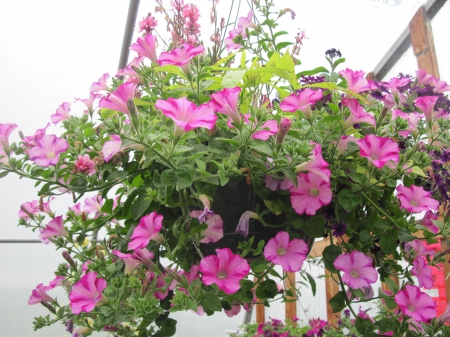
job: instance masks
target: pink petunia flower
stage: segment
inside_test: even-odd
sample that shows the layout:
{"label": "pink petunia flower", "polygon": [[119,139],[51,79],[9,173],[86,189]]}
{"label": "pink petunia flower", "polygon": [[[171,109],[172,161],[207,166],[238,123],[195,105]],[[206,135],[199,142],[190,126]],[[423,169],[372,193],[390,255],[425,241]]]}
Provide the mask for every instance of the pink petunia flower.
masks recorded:
{"label": "pink petunia flower", "polygon": [[399,307],[403,314],[411,317],[418,322],[425,322],[436,317],[437,312],[436,308],[436,304],[430,296],[420,291],[419,287],[412,285],[406,285],[404,290],[399,291],[394,297],[395,301]]}
{"label": "pink petunia flower", "polygon": [[89,112],[93,112],[94,109],[93,104],[94,106],[94,101],[99,98],[103,98],[101,94],[91,93],[90,94],[89,98],[85,99],[75,98],[75,102],[78,101],[79,101],[84,104],[85,104]]}
{"label": "pink petunia flower", "polygon": [[2,166],[7,167],[11,166],[9,164],[8,157],[2,146],[0,144],[0,168],[1,170]]}
{"label": "pink petunia flower", "polygon": [[429,84],[433,82],[435,78],[430,74],[428,74],[425,70],[421,69],[415,71],[419,86],[420,85],[424,85]]}
{"label": "pink petunia flower", "polygon": [[[155,289],[160,289],[158,290],[153,292],[153,296],[160,300],[162,300],[166,298],[168,294],[169,289],[167,286],[165,289],[166,283],[166,282],[163,277],[152,272],[147,272],[145,278],[146,278],[146,282],[149,284],[153,283]],[[156,278],[156,281],[153,280]]]}
{"label": "pink petunia flower", "polygon": [[313,141],[309,141],[314,147],[310,156],[310,160],[301,164],[297,165],[295,169],[295,173],[304,172],[311,172],[316,174],[326,181],[326,182],[330,182],[331,172],[329,168],[328,170],[329,164],[322,158],[322,148],[320,144]]}
{"label": "pink petunia flower", "polygon": [[[25,137],[22,139],[22,143],[23,143],[22,147],[30,149],[37,145],[37,140],[46,133],[46,129],[51,125],[51,123],[47,123],[47,124],[44,128],[38,129],[36,131],[34,135]],[[24,151],[28,153],[28,150]]]}
{"label": "pink petunia flower", "polygon": [[91,160],[89,155],[88,154],[84,154],[83,156],[79,155],[77,161],[76,159],[74,163],[75,165],[75,172],[79,173],[83,173],[89,175],[89,176],[95,173],[96,171],[95,165],[94,161]]}
{"label": "pink petunia flower", "polygon": [[352,289],[361,289],[364,287],[369,287],[371,284],[376,282],[378,278],[378,273],[372,265],[372,259],[367,256],[363,253],[355,250],[353,252],[340,255],[335,259],[334,263],[334,267],[339,270],[344,272],[344,275],[342,275],[342,280]]}
{"label": "pink petunia flower", "polygon": [[44,135],[36,140],[36,145],[28,151],[28,155],[30,160],[34,161],[35,164],[43,167],[54,166],[58,163],[59,159],[59,154],[66,151],[68,148],[68,142],[64,139],[59,138],[54,135]]}
{"label": "pink petunia flower", "polygon": [[306,332],[306,336],[310,337],[313,336],[318,336],[322,334],[323,333],[323,329],[327,324],[327,322],[318,318],[316,319],[309,320],[309,324],[311,328],[311,329]]}
{"label": "pink petunia flower", "polygon": [[130,82],[123,83],[115,90],[117,91],[112,92],[105,97],[101,99],[99,103],[99,107],[118,111],[123,113],[129,115],[127,104],[128,100],[133,100],[135,91],[137,86],[137,84]]}
{"label": "pink petunia flower", "polygon": [[224,310],[226,315],[231,318],[231,317],[235,316],[239,314],[241,310],[241,305],[237,304],[232,304],[230,310]]}
{"label": "pink petunia flower", "polygon": [[97,272],[90,272],[82,276],[80,280],[74,284],[69,295],[70,305],[73,314],[79,314],[82,312],[88,312],[92,311],[97,304],[101,302],[103,298],[102,291],[107,287],[107,283],[105,279],[97,277]]}
{"label": "pink petunia flower", "polygon": [[[202,243],[218,242],[223,236],[223,221],[221,217],[217,214],[207,213],[203,222],[208,225],[207,229],[201,232],[202,239],[199,241]],[[201,210],[195,210],[190,213],[191,218],[196,218],[201,219],[201,216],[204,212]]]}
{"label": "pink petunia flower", "polygon": [[238,43],[233,41],[236,37],[240,36],[244,39],[246,38],[246,34],[244,29],[240,28],[239,28],[234,29],[229,31],[229,35],[228,37],[224,39],[224,43],[228,51],[242,48],[242,45]]}
{"label": "pink petunia flower", "polygon": [[58,216],[53,219],[47,224],[45,228],[41,228],[40,231],[40,235],[39,235],[41,242],[47,244],[51,241],[48,240],[55,237],[60,236],[67,238],[69,237],[69,232],[65,229],[62,216]]}
{"label": "pink petunia flower", "polygon": [[105,142],[102,148],[102,152],[103,156],[105,162],[109,162],[109,161],[116,153],[120,152],[122,142],[120,136],[115,134],[111,135],[112,140],[108,141]]}
{"label": "pink petunia flower", "polygon": [[427,265],[427,263],[423,257],[418,257],[417,259],[413,261],[413,267],[411,271],[412,274],[417,277],[419,283],[419,287],[423,287],[427,289],[431,289],[433,286],[434,282],[431,268]]}
{"label": "pink petunia flower", "polygon": [[342,135],[337,145],[337,152],[339,156],[344,154],[348,147],[348,143],[351,142],[357,143],[358,139],[352,136],[350,136]]}
{"label": "pink petunia flower", "polygon": [[187,43],[183,43],[179,48],[175,49],[170,52],[162,52],[160,56],[158,61],[159,65],[174,65],[179,66],[185,71],[189,71],[189,63],[192,58],[204,52],[204,48],[202,44],[195,47],[192,45]]}
{"label": "pink petunia flower", "polygon": [[425,246],[421,240],[414,240],[412,241],[407,243],[405,247],[405,250],[406,256],[414,260],[421,256],[425,256],[434,254],[434,250],[428,250]]}
{"label": "pink petunia flower", "polygon": [[238,110],[238,100],[241,89],[240,87],[236,87],[232,88],[225,88],[220,91],[210,95],[211,99],[209,103],[212,107],[214,111],[223,114],[227,115],[233,122],[239,125],[241,120],[241,115]]}
{"label": "pink petunia flower", "polygon": [[291,195],[290,198],[291,203],[296,213],[301,214],[314,215],[321,207],[330,203],[332,198],[331,187],[329,183],[317,174],[312,172],[306,173],[308,174],[301,173],[297,176],[298,182],[298,187],[292,186],[289,190]]}
{"label": "pink petunia flower", "polygon": [[284,231],[280,231],[275,237],[269,240],[264,249],[264,257],[269,261],[277,265],[281,265],[284,271],[289,272],[294,272],[298,271],[302,268],[303,262],[306,258],[309,250],[307,245],[304,241],[295,238],[291,241],[289,241],[289,234]]}
{"label": "pink petunia flower", "polygon": [[143,81],[143,77],[137,72],[136,73],[136,69],[138,69],[141,67],[141,63],[145,60],[143,56],[137,56],[139,57],[134,57],[131,62],[127,64],[126,68],[119,69],[115,76],[118,77],[129,77],[126,79],[126,83],[132,83],[136,85],[137,85]]}
{"label": "pink petunia flower", "polygon": [[285,178],[287,177],[281,179],[267,175],[264,175],[264,180],[266,187],[273,191],[282,190],[287,190],[293,186],[292,182],[289,178]]}
{"label": "pink petunia flower", "polygon": [[420,225],[424,227],[435,234],[436,234],[440,231],[439,230],[438,226],[435,225],[432,220],[436,220],[438,219],[438,215],[432,211],[427,211],[424,216],[421,220],[416,220],[415,222]]}
{"label": "pink petunia flower", "polygon": [[435,105],[439,97],[437,96],[423,96],[415,99],[414,102],[415,106],[425,115],[425,119],[426,119],[428,123],[431,123],[433,119]]}
{"label": "pink petunia flower", "polygon": [[51,122],[54,124],[56,124],[62,121],[70,118],[70,103],[66,102],[64,102],[58,107],[55,114],[51,115]]}
{"label": "pink petunia flower", "polygon": [[10,134],[19,126],[15,125],[17,124],[5,123],[6,124],[0,123],[0,144],[3,148],[5,152],[9,152],[10,148],[9,139]]}
{"label": "pink petunia flower", "polygon": [[125,265],[125,269],[124,271],[125,275],[131,275],[136,267],[142,263],[134,257],[133,254],[129,254],[123,253],[118,250],[113,250],[112,253],[113,254],[117,256],[124,261]]}
{"label": "pink petunia flower", "polygon": [[441,315],[436,318],[438,322],[449,323],[450,323],[450,303],[448,303],[445,310]]}
{"label": "pink petunia flower", "polygon": [[141,56],[145,56],[153,62],[158,62],[158,58],[156,52],[156,40],[155,36],[151,34],[147,34],[144,38],[139,37],[136,42],[129,47],[129,49],[134,51],[138,53],[140,57]]}
{"label": "pink petunia flower", "polygon": [[101,195],[95,195],[97,196],[85,198],[84,202],[83,211],[87,213],[94,212],[95,212],[94,218],[97,218],[101,213],[101,209],[104,203],[104,201]]}
{"label": "pink petunia flower", "polygon": [[222,290],[227,294],[231,294],[237,292],[240,288],[240,280],[247,276],[250,270],[250,267],[246,260],[236,254],[233,254],[229,248],[224,248],[222,249],[216,249],[217,256],[211,255],[204,257],[200,262],[199,269],[202,274],[202,282],[206,285],[216,284],[220,290]]}
{"label": "pink petunia flower", "polygon": [[280,109],[287,112],[295,112],[298,110],[302,111],[306,119],[311,120],[312,118],[312,112],[311,105],[315,104],[319,100],[323,97],[322,89],[314,90],[305,87],[301,92],[292,94],[285,98],[283,100],[280,104]]}
{"label": "pink petunia flower", "polygon": [[376,123],[374,117],[370,114],[365,111],[363,107],[359,104],[357,100],[352,98],[344,98],[341,103],[349,108],[350,112],[350,116],[345,121],[343,125],[343,130],[347,130],[355,124],[364,123],[374,126]]}
{"label": "pink petunia flower", "polygon": [[339,76],[340,75],[346,79],[347,83],[347,89],[354,92],[358,93],[369,90],[374,89],[374,87],[365,77],[365,73],[362,71],[354,71],[348,68],[346,68],[346,69],[339,72]]}
{"label": "pink petunia flower", "polygon": [[18,213],[18,217],[27,220],[30,218],[30,214],[32,216],[40,212],[38,200],[35,200],[30,202],[26,202],[20,206],[20,209]]}
{"label": "pink petunia flower", "polygon": [[276,120],[269,120],[259,127],[259,129],[252,134],[252,138],[255,139],[264,141],[268,139],[272,136],[277,134],[278,132],[278,124]]}
{"label": "pink petunia flower", "polygon": [[432,198],[430,192],[424,190],[424,188],[420,186],[411,185],[410,187],[406,187],[402,185],[396,187],[398,193],[397,196],[400,202],[401,207],[409,212],[416,213],[432,210],[436,211],[439,206],[439,201]]}
{"label": "pink petunia flower", "polygon": [[133,234],[130,238],[131,240],[128,244],[128,249],[146,248],[151,239],[160,243],[164,242],[164,239],[160,233],[162,226],[163,216],[154,211],[154,212],[142,217],[139,223],[134,230]]}
{"label": "pink petunia flower", "polygon": [[73,206],[69,207],[69,210],[73,211],[76,216],[81,216],[82,212],[81,207],[81,203],[78,203]]}
{"label": "pink petunia flower", "polygon": [[60,286],[67,287],[71,284],[66,280],[66,277],[64,276],[59,276],[57,275],[53,280],[49,282],[49,285],[44,287],[45,290],[48,291],[55,288],[56,287]]}
{"label": "pink petunia flower", "polygon": [[435,79],[434,82],[434,91],[438,93],[443,93],[449,91],[450,91],[450,85],[446,82],[439,79]]}
{"label": "pink petunia flower", "polygon": [[97,82],[93,82],[89,90],[91,94],[92,93],[97,93],[101,91],[110,91],[111,89],[106,83],[108,79],[111,76],[107,73],[104,73]]}
{"label": "pink petunia flower", "polygon": [[397,143],[389,138],[383,137],[379,137],[373,134],[370,134],[361,139],[356,143],[360,146],[360,156],[368,158],[369,162],[373,163],[377,168],[382,168],[389,160],[397,164],[399,160],[399,156],[400,150]]}
{"label": "pink petunia flower", "polygon": [[236,233],[241,235],[245,238],[247,238],[249,230],[249,223],[250,219],[259,219],[259,215],[257,213],[250,211],[245,211],[241,216],[239,220],[238,225],[235,231]]}
{"label": "pink petunia flower", "polygon": [[217,120],[217,115],[213,112],[213,108],[208,104],[203,104],[197,107],[194,103],[190,102],[186,97],[176,99],[170,98],[167,100],[162,100],[160,99],[156,101],[155,107],[161,110],[165,116],[173,120],[176,124],[175,133],[179,135],[195,128],[202,127],[211,130],[213,129]]}
{"label": "pink petunia flower", "polygon": [[54,302],[55,300],[50,296],[46,293],[46,290],[42,283],[41,283],[33,290],[28,302],[29,305],[32,305],[40,303],[43,301],[50,302]]}

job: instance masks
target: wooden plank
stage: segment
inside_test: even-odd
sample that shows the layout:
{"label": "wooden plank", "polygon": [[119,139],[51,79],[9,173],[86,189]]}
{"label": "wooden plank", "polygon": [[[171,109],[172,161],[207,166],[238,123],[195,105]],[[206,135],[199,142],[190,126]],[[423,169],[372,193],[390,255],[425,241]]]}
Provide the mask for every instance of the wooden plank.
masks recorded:
{"label": "wooden plank", "polygon": [[[255,304],[256,317],[256,321],[259,325],[259,323],[264,323],[265,321],[265,308],[263,302],[262,304],[262,300],[257,299],[257,304]],[[254,277],[254,282],[256,282],[257,278],[258,277]]]}
{"label": "wooden plank", "polygon": [[[446,260],[443,267],[444,271],[445,284],[446,290],[446,298],[448,304],[450,301],[450,275],[449,277],[450,271],[450,266],[449,261],[446,257]],[[450,247],[445,239],[441,239],[440,241],[441,245],[441,251],[443,252],[449,249],[450,249]]]}
{"label": "wooden plank", "polygon": [[423,69],[435,77],[439,79],[439,72],[431,25],[429,18],[427,17],[425,7],[421,6],[418,10],[409,24],[410,36],[414,54],[416,56],[419,69]]}
{"label": "wooden plank", "polygon": [[291,272],[286,272],[285,274],[284,285],[286,290],[292,289],[293,291],[294,296],[288,296],[287,299],[293,301],[287,302],[285,302],[285,318],[290,320],[293,321],[297,317],[296,302],[297,298],[296,294],[295,277],[295,273]]}
{"label": "wooden plank", "polygon": [[337,282],[335,282],[331,276],[331,274],[326,268],[325,271],[325,275],[327,276],[325,279],[326,294],[327,308],[327,321],[330,326],[337,326],[337,323],[340,318],[340,313],[333,313],[330,305],[329,302],[332,297],[339,292],[339,286]]}

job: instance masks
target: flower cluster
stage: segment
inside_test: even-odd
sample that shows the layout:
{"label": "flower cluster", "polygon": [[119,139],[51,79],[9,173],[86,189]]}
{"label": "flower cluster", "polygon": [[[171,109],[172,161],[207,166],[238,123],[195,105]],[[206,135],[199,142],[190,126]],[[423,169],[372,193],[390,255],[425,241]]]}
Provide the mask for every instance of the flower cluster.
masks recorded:
{"label": "flower cluster", "polygon": [[[315,238],[330,237],[330,245],[323,251],[323,263],[341,289],[332,300],[333,311],[351,310],[359,333],[370,335],[379,330],[407,333],[412,325],[417,334],[436,333],[449,319],[447,314],[438,316],[434,300],[420,288],[433,288],[432,267],[445,260],[445,252],[433,255],[424,244],[449,233],[446,208],[448,175],[450,104],[446,94],[450,86],[419,69],[414,76],[401,75],[384,82],[369,81],[362,70],[336,69],[344,60],[338,50],[332,49],[325,55],[330,67],[308,71],[299,66],[288,47],[302,45],[305,32],[290,41],[279,41],[287,32],[272,33],[281,17],[292,10],[274,10],[272,1],[251,3],[247,16],[238,19],[234,30],[224,31],[231,23],[218,22],[213,49],[200,43],[199,9],[195,5],[176,0],[168,11],[159,0],[156,14],[165,14],[170,33],[169,44],[155,33],[159,20],[149,14],[138,26],[142,34],[129,48],[138,55],[112,78],[106,73],[90,86],[88,98],[62,103],[48,119],[63,129],[61,135],[47,134],[47,126],[11,145],[8,138],[19,126],[11,123],[0,123],[0,178],[10,173],[38,181],[40,199],[26,202],[19,208],[19,224],[39,232],[41,241],[62,250],[64,262],[56,270],[56,279],[47,286],[40,283],[32,293],[29,304],[42,304],[55,315],[35,319],[36,329],[61,321],[77,335],[104,330],[119,336],[174,335],[177,323],[167,313],[190,310],[200,315],[223,311],[230,317],[258,302],[268,304],[274,298],[293,295],[278,289],[275,279],[297,271],[306,279],[313,279],[303,268]],[[370,301],[374,295],[372,285],[380,279],[388,284],[390,292],[379,292],[389,310],[398,307],[391,319],[374,321],[353,311],[352,302]],[[49,203],[64,193],[71,193],[75,202],[62,214],[54,214]],[[69,303],[62,306],[47,293],[59,285],[67,291]],[[320,320],[313,322],[311,335],[318,335],[325,327]],[[213,1],[212,18],[217,21],[217,1]],[[77,116],[75,106],[82,105],[87,112]],[[221,56],[227,49],[235,52]],[[279,276],[274,267],[284,271]]]}

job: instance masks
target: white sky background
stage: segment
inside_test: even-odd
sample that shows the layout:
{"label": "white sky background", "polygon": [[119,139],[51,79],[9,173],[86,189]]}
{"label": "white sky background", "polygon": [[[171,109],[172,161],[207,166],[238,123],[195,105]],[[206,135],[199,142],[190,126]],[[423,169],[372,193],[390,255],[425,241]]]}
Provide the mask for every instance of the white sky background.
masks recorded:
{"label": "white sky background", "polygon": [[[73,97],[88,98],[90,85],[106,72],[114,75],[117,69],[128,7],[128,0],[0,0],[0,123],[16,123],[26,136],[34,133],[36,129],[44,127],[58,106],[65,101],[73,103]],[[294,39],[298,28],[305,29],[307,38],[300,55],[302,63],[299,70],[311,69],[325,64],[324,51],[332,47],[340,49],[347,61],[343,66],[356,70],[371,71],[397,38],[423,1],[415,0],[348,0],[344,1],[330,0],[275,0],[279,9],[290,7],[298,14],[293,22],[288,13],[283,17],[281,29],[290,32],[285,37]],[[32,317],[47,313],[37,305],[29,307],[27,302],[33,288],[41,282],[48,283],[53,277],[53,271],[62,260],[51,244],[0,244],[0,330],[4,336],[59,336],[64,334],[64,328],[45,329],[32,334]],[[33,183],[9,176],[0,180],[0,238],[38,238],[38,234],[16,226],[18,209],[22,203],[36,199]],[[221,314],[199,319],[195,315],[187,314],[188,318],[183,322],[194,322],[191,327],[180,322],[180,326],[201,337],[213,333],[216,337],[219,330],[236,328],[243,318],[229,319]],[[202,13],[202,27],[210,30],[209,17],[210,1],[195,1]],[[141,0],[138,21],[148,12],[154,13],[155,1]],[[71,204],[69,196],[53,201],[53,207],[60,215]],[[437,49],[438,55],[444,55],[447,60],[450,52],[438,48],[448,48],[448,37],[435,39],[441,41]],[[221,0],[219,14],[228,12],[229,0]],[[80,115],[84,106],[80,103],[72,104],[72,113]],[[441,20],[440,30],[448,32],[448,20]],[[58,128],[50,127],[47,134],[58,133]],[[16,130],[10,139],[16,142],[19,138]],[[208,43],[210,33],[203,34],[203,40]],[[242,3],[243,14],[247,13],[246,4]],[[159,16],[160,26],[165,25]],[[176,336],[186,335],[181,332]]]}

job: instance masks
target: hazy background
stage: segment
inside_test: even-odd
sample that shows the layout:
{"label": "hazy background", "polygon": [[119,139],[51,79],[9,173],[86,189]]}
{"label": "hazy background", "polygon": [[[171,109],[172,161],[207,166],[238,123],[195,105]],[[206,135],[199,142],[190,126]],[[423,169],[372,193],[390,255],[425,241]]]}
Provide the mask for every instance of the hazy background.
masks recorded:
{"label": "hazy background", "polygon": [[[12,142],[19,139],[17,131],[22,130],[25,135],[34,134],[36,129],[44,127],[58,106],[65,101],[73,103],[74,97],[88,98],[90,85],[104,73],[116,74],[128,7],[128,0],[0,0],[0,123],[17,123],[19,127],[11,138]],[[371,71],[394,42],[423,1],[411,0],[308,0],[276,0],[278,8],[290,7],[298,14],[293,22],[288,14],[282,19],[283,28],[294,38],[298,28],[305,29],[307,38],[300,55],[303,70],[324,65],[324,51],[330,48],[340,49],[347,61],[343,66],[356,70]],[[0,330],[2,336],[20,336],[47,337],[68,335],[63,326],[58,325],[32,333],[33,316],[48,314],[40,305],[28,306],[27,302],[33,289],[40,283],[46,284],[53,279],[56,266],[63,261],[52,245],[36,244],[0,244]],[[22,203],[36,199],[33,183],[8,176],[0,180],[0,238],[38,238],[38,234],[16,226],[18,209]],[[191,313],[174,314],[179,321],[177,336],[226,336],[224,329],[235,329],[242,323],[243,315],[231,319],[220,313],[210,317],[199,317]],[[433,30],[442,79],[450,80],[449,44],[448,39],[450,10],[448,3],[433,21]],[[313,299],[306,295],[298,303],[298,313],[302,318],[325,317],[324,285],[319,280],[319,296]],[[417,66],[411,48],[387,77],[395,76],[399,71],[413,74]],[[69,196],[61,196],[51,204],[55,212],[61,214],[72,204]],[[204,30],[209,29],[209,1],[195,1],[201,10]],[[275,304],[266,310],[266,317],[284,318],[284,304]],[[138,21],[148,12],[154,13],[155,1],[141,0]],[[51,292],[62,303],[67,303],[67,296],[56,289]],[[72,114],[81,114],[84,108],[81,103],[72,104]],[[228,12],[229,0],[221,0],[219,14]],[[47,134],[58,133],[58,128],[50,127]],[[203,33],[203,40],[208,43],[210,33]],[[249,10],[242,4],[242,15]],[[160,26],[165,27],[162,19],[158,17]],[[313,270],[316,275],[320,274],[321,270]]]}

